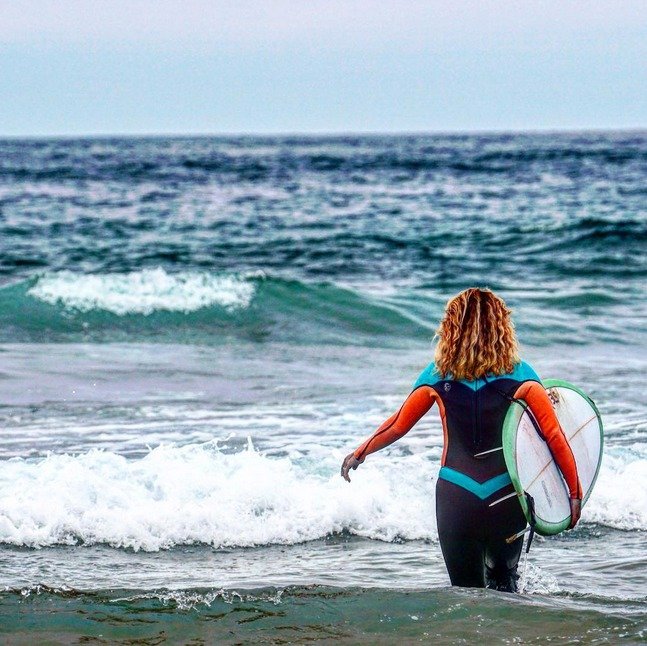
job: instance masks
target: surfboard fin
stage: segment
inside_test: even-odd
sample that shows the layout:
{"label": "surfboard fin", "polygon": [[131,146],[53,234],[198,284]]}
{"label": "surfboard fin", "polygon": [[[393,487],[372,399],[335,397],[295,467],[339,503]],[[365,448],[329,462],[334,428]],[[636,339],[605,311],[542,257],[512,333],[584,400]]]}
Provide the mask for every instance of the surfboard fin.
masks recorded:
{"label": "surfboard fin", "polygon": [[510,544],[515,541],[519,538],[521,537],[531,530],[530,526],[527,526],[526,528],[519,532],[505,539],[506,543]]}
{"label": "surfboard fin", "polygon": [[473,456],[475,458],[479,458],[494,452],[498,451],[503,450],[503,446],[501,446],[489,450],[478,453]]}
{"label": "surfboard fin", "polygon": [[511,493],[506,495],[494,501],[487,506],[491,507],[501,502],[513,497],[518,496],[517,492],[513,492]]}

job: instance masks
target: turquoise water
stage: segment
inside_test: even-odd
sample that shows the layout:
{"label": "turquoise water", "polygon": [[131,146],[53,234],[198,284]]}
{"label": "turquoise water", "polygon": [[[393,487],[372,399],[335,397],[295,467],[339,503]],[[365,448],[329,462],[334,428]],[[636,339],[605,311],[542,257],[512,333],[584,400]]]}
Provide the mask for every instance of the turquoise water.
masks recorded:
{"label": "turquoise water", "polygon": [[12,632],[16,640],[43,637],[64,642],[83,636],[84,641],[140,640],[136,643],[157,643],[168,641],[179,643],[294,643],[341,640],[353,643],[434,642],[447,643],[472,643],[476,639],[489,643],[636,643],[644,638],[647,620],[644,606],[637,604],[613,604],[595,597],[551,597],[506,596],[502,593],[444,588],[400,591],[375,588],[307,586],[292,586],[284,589],[268,588],[238,592],[194,590],[187,593],[162,592],[155,594],[115,590],[109,594],[43,590],[29,596],[5,598],[2,610],[11,617],[3,628]]}
{"label": "turquoise water", "polygon": [[[0,636],[11,643],[55,642],[168,643],[345,641],[351,643],[433,640],[439,643],[606,643],[646,641],[647,413],[644,394],[647,252],[647,140],[641,132],[560,135],[292,138],[99,139],[0,141]],[[492,286],[512,305],[524,355],[543,377],[565,378],[589,392],[603,414],[606,450],[598,482],[577,530],[549,539],[537,538],[523,571],[520,596],[450,588],[438,545],[433,492],[443,445],[440,421],[433,409],[412,432],[353,472],[350,486],[338,476],[342,458],[398,407],[431,356],[433,332],[448,297],[472,284]]]}

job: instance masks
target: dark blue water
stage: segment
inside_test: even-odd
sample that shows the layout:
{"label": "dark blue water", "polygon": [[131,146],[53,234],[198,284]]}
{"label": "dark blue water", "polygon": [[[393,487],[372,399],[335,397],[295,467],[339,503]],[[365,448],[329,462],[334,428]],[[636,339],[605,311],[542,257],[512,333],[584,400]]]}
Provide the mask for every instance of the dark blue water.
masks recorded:
{"label": "dark blue water", "polygon": [[[299,318],[298,340],[330,330],[331,316],[345,336],[370,337],[375,333],[398,337],[424,335],[426,325],[434,326],[446,296],[470,284],[489,285],[518,305],[521,328],[530,343],[541,343],[555,330],[576,342],[597,341],[632,342],[642,340],[647,231],[646,200],[647,139],[640,133],[608,135],[504,135],[500,136],[188,139],[5,141],[0,144],[0,277],[6,286],[0,293],[4,340],[120,339],[150,337],[151,322],[176,338],[192,340],[207,327],[224,335],[256,339],[285,338],[286,319]],[[104,310],[66,316],[58,308],[24,298],[37,275],[63,271],[86,275],[124,274],[158,268],[170,274],[192,272],[201,276],[236,276],[252,283],[259,293],[250,312],[227,311],[217,299],[188,317],[154,311],[152,317],[109,317]],[[549,325],[536,326],[538,311],[547,316]]]}
{"label": "dark blue water", "polygon": [[[647,360],[647,134],[635,132],[589,134],[40,140],[0,140],[0,587],[0,628],[18,639],[23,625],[65,638],[151,639],[182,634],[209,640],[338,638],[372,643],[398,635],[411,639],[473,640],[476,629],[487,641],[523,640],[642,641],[646,631],[647,421],[643,383]],[[433,333],[448,297],[473,284],[494,288],[512,305],[523,351],[542,376],[568,379],[590,393],[601,409],[606,433],[605,456],[596,489],[576,531],[537,542],[524,573],[524,595],[514,600],[491,593],[450,590],[438,546],[434,512],[434,484],[443,443],[440,423],[433,412],[406,437],[362,465],[349,485],[338,477],[340,459],[397,407],[431,354]],[[47,609],[57,609],[58,624],[51,624]]]}

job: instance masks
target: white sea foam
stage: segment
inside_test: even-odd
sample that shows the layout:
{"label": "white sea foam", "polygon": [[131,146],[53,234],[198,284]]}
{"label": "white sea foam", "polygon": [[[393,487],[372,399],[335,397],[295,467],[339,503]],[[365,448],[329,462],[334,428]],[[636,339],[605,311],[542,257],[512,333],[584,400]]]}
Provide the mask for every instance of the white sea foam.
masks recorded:
{"label": "white sea foam", "polygon": [[232,605],[237,603],[262,602],[280,605],[285,590],[279,589],[273,592],[254,594],[232,590],[221,589],[204,593],[194,590],[187,591],[183,590],[171,590],[140,594],[127,597],[113,599],[112,602],[135,602],[143,600],[159,600],[165,605],[172,605],[181,610],[190,610],[204,606],[210,607],[217,600]]}
{"label": "white sea foam", "polygon": [[637,444],[632,447],[615,447],[606,451],[597,481],[588,503],[583,512],[583,520],[594,522],[616,529],[627,530],[647,530],[647,457],[644,444]]}
{"label": "white sea foam", "polygon": [[[0,462],[0,542],[37,548],[56,544],[101,543],[151,552],[181,544],[204,543],[219,547],[241,547],[272,544],[291,544],[317,539],[342,531],[378,540],[436,540],[434,484],[438,468],[437,460],[417,455],[399,456],[374,456],[353,473],[351,485],[339,477],[340,453],[320,446],[318,454],[274,457],[257,452],[249,442],[247,448],[234,454],[222,451],[212,442],[201,444],[159,446],[141,459],[128,459],[112,452],[96,450],[74,456],[57,454],[41,459],[13,459]],[[624,530],[647,529],[647,459],[629,454],[606,456],[594,494],[584,511],[582,521]]]}
{"label": "white sea foam", "polygon": [[522,557],[521,575],[519,581],[519,592],[527,594],[539,594],[543,595],[556,593],[560,591],[559,583],[555,577],[551,574],[542,570],[540,566],[531,562],[524,555]]}
{"label": "white sea foam", "polygon": [[205,272],[186,272],[171,274],[160,268],[121,274],[81,274],[68,271],[46,274],[40,277],[27,294],[49,304],[61,304],[67,307],[85,312],[96,309],[108,311],[118,315],[135,314],[148,315],[155,311],[191,312],[213,305],[219,305],[231,311],[248,307],[254,295],[255,289],[254,283],[242,276],[213,274]]}
{"label": "white sea foam", "polygon": [[340,456],[331,452],[317,460],[266,457],[249,446],[236,454],[225,454],[212,443],[196,445],[158,447],[140,460],[129,460],[114,453],[95,450],[77,456],[55,455],[39,460],[14,459],[0,463],[0,542],[36,547],[58,544],[99,543],[152,551],[180,544],[207,543],[217,546],[249,546],[267,544],[291,544],[323,537],[346,529],[354,534],[382,540],[435,538],[436,534],[433,501],[433,474],[438,468],[422,458],[408,457],[408,469],[397,468],[382,459],[363,466],[361,476],[355,472],[351,486],[339,477]]}

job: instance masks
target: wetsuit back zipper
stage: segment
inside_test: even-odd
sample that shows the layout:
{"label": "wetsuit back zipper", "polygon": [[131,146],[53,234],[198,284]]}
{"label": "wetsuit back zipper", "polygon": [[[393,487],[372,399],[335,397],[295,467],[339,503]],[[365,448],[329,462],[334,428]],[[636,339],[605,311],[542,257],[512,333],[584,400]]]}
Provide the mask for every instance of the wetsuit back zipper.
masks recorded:
{"label": "wetsuit back zipper", "polygon": [[479,410],[479,396],[478,379],[477,381],[477,388],[475,392],[474,420],[474,430],[473,434],[474,450],[478,449],[481,440]]}

